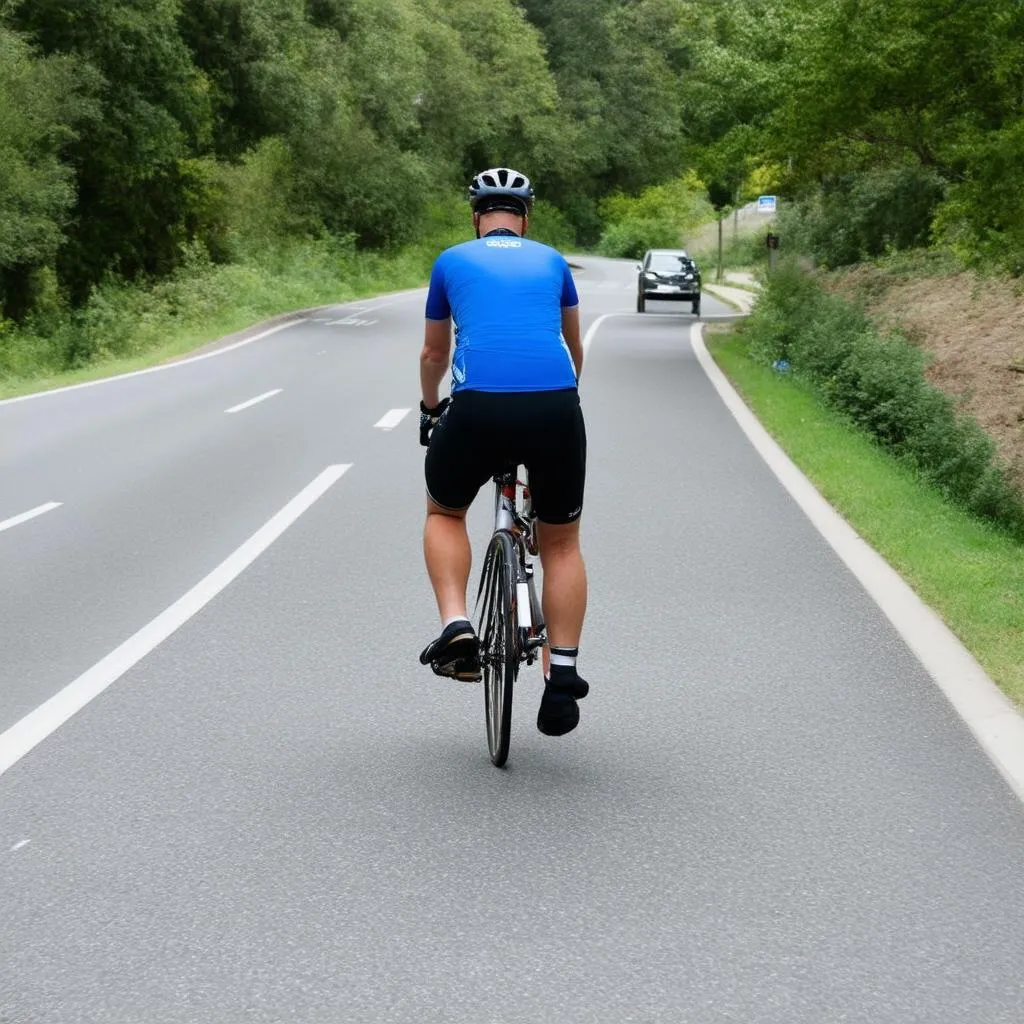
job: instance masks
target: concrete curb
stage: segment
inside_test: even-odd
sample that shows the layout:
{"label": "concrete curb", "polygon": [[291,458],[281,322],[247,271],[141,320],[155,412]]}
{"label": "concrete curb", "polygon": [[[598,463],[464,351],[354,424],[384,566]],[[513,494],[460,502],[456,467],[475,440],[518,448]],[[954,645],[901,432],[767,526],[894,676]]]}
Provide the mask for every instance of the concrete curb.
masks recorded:
{"label": "concrete curb", "polygon": [[1019,799],[1024,802],[1024,716],[987,674],[967,648],[887,561],[831,506],[756,418],[709,354],[703,340],[700,322],[691,327],[691,346],[714,387],[759,454],[814,525],[883,612],[959,715]]}
{"label": "concrete curb", "polygon": [[703,283],[702,289],[743,314],[749,314],[757,298],[757,294],[724,285]]}

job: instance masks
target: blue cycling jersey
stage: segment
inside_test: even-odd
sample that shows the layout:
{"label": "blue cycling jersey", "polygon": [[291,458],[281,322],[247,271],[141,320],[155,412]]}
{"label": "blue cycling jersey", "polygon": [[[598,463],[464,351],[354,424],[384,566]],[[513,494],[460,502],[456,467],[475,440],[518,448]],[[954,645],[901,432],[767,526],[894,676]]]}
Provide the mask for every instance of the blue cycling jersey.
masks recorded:
{"label": "blue cycling jersey", "polygon": [[571,357],[561,333],[561,308],[578,305],[578,297],[569,266],[560,254],[549,246],[508,234],[493,234],[452,247],[441,254],[433,266],[426,306],[426,318],[434,320],[453,318],[456,342],[452,366],[452,389],[500,392],[546,391],[576,387],[576,377]]}

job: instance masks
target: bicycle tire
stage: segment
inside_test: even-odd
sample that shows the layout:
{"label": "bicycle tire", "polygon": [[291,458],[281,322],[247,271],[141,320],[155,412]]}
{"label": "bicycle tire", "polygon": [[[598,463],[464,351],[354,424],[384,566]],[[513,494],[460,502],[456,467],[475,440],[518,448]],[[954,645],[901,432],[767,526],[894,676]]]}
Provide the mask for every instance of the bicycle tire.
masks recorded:
{"label": "bicycle tire", "polygon": [[507,761],[510,745],[513,689],[518,667],[516,585],[518,560],[515,542],[507,531],[500,530],[493,535],[486,554],[481,585],[481,601],[478,628],[489,754],[493,764],[501,768]]}

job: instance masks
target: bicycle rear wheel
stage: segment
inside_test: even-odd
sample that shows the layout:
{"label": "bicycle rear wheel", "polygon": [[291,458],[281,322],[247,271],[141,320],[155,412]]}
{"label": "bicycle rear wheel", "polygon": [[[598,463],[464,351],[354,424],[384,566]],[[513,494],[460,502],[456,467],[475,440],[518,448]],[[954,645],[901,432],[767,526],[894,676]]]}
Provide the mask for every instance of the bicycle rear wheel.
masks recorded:
{"label": "bicycle rear wheel", "polygon": [[484,684],[485,710],[489,751],[492,763],[500,768],[508,758],[510,742],[513,689],[518,667],[519,654],[516,643],[516,579],[518,562],[515,543],[507,531],[498,531],[493,535],[486,554],[481,584],[478,631],[481,647],[480,654]]}

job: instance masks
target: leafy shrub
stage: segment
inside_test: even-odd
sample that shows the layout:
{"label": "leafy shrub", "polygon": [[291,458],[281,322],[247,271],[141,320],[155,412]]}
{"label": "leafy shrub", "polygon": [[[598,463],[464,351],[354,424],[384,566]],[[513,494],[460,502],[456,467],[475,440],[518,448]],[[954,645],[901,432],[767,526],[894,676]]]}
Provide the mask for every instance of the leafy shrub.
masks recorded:
{"label": "leafy shrub", "polygon": [[537,200],[530,221],[529,236],[564,252],[572,249],[575,245],[575,232],[568,218],[554,205],[542,200]]}
{"label": "leafy shrub", "polygon": [[946,202],[939,208],[935,223],[936,234],[967,264],[973,266],[993,265],[1014,275],[1024,274],[1024,161],[1020,158],[1024,150],[1024,118],[997,131],[972,133],[965,137],[959,148],[966,170],[960,180],[950,188]]}
{"label": "leafy shrub", "polygon": [[[766,266],[768,261],[768,252],[765,242],[765,231],[759,226],[755,232],[744,226],[736,236],[727,217],[723,227],[723,241],[722,262],[723,268],[746,268]],[[704,244],[690,250],[706,279],[710,280],[709,274],[718,264],[718,246],[716,241],[711,245]]]}
{"label": "leafy shrub", "polygon": [[944,194],[943,180],[933,171],[917,167],[898,167],[861,172],[834,179],[796,203],[788,204],[780,219],[780,234],[787,237],[787,247],[810,254],[825,267],[845,266],[893,249],[907,249],[926,244],[930,236],[932,220]]}
{"label": "leafy shrub", "polygon": [[713,218],[713,211],[707,199],[705,187],[692,171],[685,176],[657,185],[649,186],[634,197],[617,192],[603,199],[599,206],[601,214],[606,223],[611,224],[631,221],[667,221],[681,230],[697,225]]}
{"label": "leafy shrub", "polygon": [[1024,498],[1012,487],[997,457],[994,443],[974,419],[958,411],[952,399],[925,379],[925,355],[898,333],[880,336],[861,311],[843,299],[824,293],[810,277],[788,264],[770,277],[754,313],[743,327],[751,357],[769,365],[785,359],[797,375],[810,382],[824,400],[891,453],[912,465],[920,475],[949,499],[1024,538]]}
{"label": "leafy shrub", "polygon": [[652,248],[673,248],[681,246],[681,231],[663,220],[629,220],[613,225],[605,231],[598,244],[597,251],[601,256],[640,259],[646,250]]}
{"label": "leafy shrub", "polygon": [[669,248],[681,246],[684,232],[712,219],[714,215],[702,184],[692,173],[664,184],[645,188],[637,197],[616,193],[600,202],[600,210],[606,226],[597,247],[599,254],[612,257],[640,258],[648,248]]}

